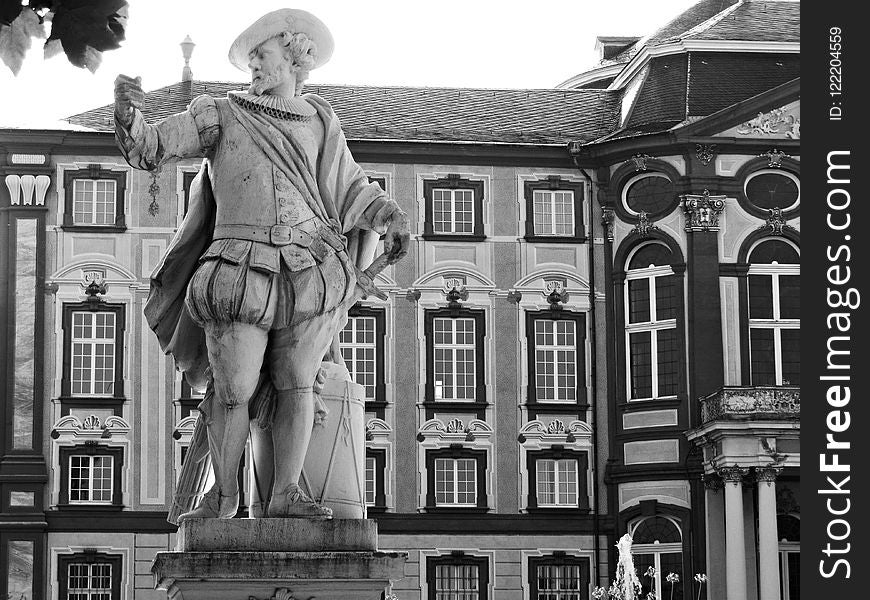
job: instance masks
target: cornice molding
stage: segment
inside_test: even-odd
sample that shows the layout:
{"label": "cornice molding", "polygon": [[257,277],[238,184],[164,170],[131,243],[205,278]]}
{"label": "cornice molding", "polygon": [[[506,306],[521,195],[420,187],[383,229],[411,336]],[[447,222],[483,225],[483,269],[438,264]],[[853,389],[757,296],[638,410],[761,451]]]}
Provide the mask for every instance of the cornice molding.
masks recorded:
{"label": "cornice molding", "polygon": [[575,89],[580,86],[613,76],[618,75],[626,65],[626,63],[621,63],[592,69],[576,75],[556,85],[554,89]]}
{"label": "cornice molding", "polygon": [[674,42],[662,44],[651,47],[645,47],[638,52],[619,74],[607,89],[612,90],[618,90],[625,86],[647,63],[650,59],[670,55],[695,51],[733,53],[775,53],[796,54],[800,53],[800,43],[796,42],[737,41],[731,40],[699,40],[685,39]]}

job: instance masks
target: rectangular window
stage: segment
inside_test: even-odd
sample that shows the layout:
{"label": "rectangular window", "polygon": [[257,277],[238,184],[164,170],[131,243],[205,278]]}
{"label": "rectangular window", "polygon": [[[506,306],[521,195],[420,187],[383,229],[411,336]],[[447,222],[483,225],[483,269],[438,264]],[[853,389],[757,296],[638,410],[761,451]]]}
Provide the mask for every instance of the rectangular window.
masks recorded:
{"label": "rectangular window", "polygon": [[456,174],[439,179],[424,180],[422,183],[425,206],[425,219],[423,225],[423,237],[427,239],[478,241],[484,239],[483,212],[484,181],[465,179]]}
{"label": "rectangular window", "polygon": [[756,386],[798,385],[800,376],[800,348],[799,344],[800,330],[799,275],[788,274],[794,267],[787,265],[751,265],[748,281],[749,345],[751,384]]}
{"label": "rectangular window", "polygon": [[582,183],[562,179],[558,176],[551,176],[544,179],[524,181],[524,194],[526,214],[525,225],[525,238],[527,242],[564,243],[576,243],[585,241],[585,231],[583,221],[583,205],[584,191]]}
{"label": "rectangular window", "polygon": [[342,356],[353,380],[364,387],[366,400],[372,400],[376,398],[377,365],[376,318],[368,316],[349,316],[347,323],[340,333],[340,345]]}
{"label": "rectangular window", "polygon": [[101,180],[77,179],[73,182],[73,222],[77,225],[114,225],[116,218],[115,206],[116,207],[117,182],[113,180]]}
{"label": "rectangular window", "polygon": [[537,501],[539,507],[578,507],[578,465],[576,459],[539,459],[536,464],[537,484]]}
{"label": "rectangular window", "polygon": [[680,344],[676,324],[678,306],[677,285],[671,268],[666,266],[652,266],[627,273],[625,293],[628,391],[630,400],[651,399],[676,396],[679,388]]}
{"label": "rectangular window", "polygon": [[800,319],[800,275],[778,275],[779,301],[779,313],[781,319]]}
{"label": "rectangular window", "polygon": [[112,565],[105,563],[70,563],[68,567],[68,577],[67,596],[68,600],[111,600],[112,588]]}
{"label": "rectangular window", "polygon": [[371,456],[367,456],[365,462],[365,500],[366,506],[372,506],[376,504],[377,480],[377,461],[375,457]]}
{"label": "rectangular window", "polygon": [[567,320],[537,319],[534,322],[535,348],[535,384],[536,400],[541,401],[577,402],[577,367],[576,322]]}
{"label": "rectangular window", "polygon": [[660,275],[655,277],[656,321],[663,321],[677,318],[677,312],[676,284],[674,275]]}
{"label": "rectangular window", "polygon": [[539,510],[551,511],[555,509],[572,510],[587,510],[589,506],[588,484],[587,477],[588,453],[566,450],[558,444],[550,448],[526,452],[528,485],[528,495],[526,508],[531,512]]}
{"label": "rectangular window", "polygon": [[114,394],[115,370],[115,312],[72,312],[72,371],[71,378],[73,395],[110,395]]}
{"label": "rectangular window", "polygon": [[676,329],[661,329],[656,332],[657,352],[657,369],[658,391],[659,395],[664,396],[672,396],[677,394],[678,372],[678,343]]}
{"label": "rectangular window", "polygon": [[629,333],[629,348],[631,360],[630,365],[632,398],[648,398],[653,396],[652,383],[652,360],[651,339],[652,333],[648,331]]}
{"label": "rectangular window", "polygon": [[366,447],[364,482],[364,498],[367,508],[372,512],[384,512],[387,508],[386,488],[387,470],[387,448],[378,448]]}
{"label": "rectangular window", "polygon": [[773,310],[773,277],[766,275],[751,275],[748,277],[749,289],[749,313],[750,319],[771,319],[774,317]]}
{"label": "rectangular window", "polygon": [[442,189],[436,188],[432,190],[433,196],[433,233],[438,234],[470,234],[474,232],[474,223],[475,219],[474,208],[474,192],[470,189]]}
{"label": "rectangular window", "polygon": [[455,565],[447,564],[440,564],[435,566],[435,600],[477,600],[481,598],[480,589],[480,575],[478,565],[470,564]]}
{"label": "rectangular window", "polygon": [[[635,565],[642,587],[641,598],[649,598],[653,600],[684,600],[683,591],[684,579],[682,571],[682,552],[663,552],[647,553],[637,549],[635,553]],[[672,573],[676,574],[680,581],[672,583],[667,581],[667,576]],[[652,577],[644,575],[651,567],[654,571]],[[642,547],[649,548],[649,544]]]}
{"label": "rectangular window", "polygon": [[111,503],[113,498],[114,462],[112,456],[94,455],[70,455],[69,460],[69,503]]}
{"label": "rectangular window", "polygon": [[62,224],[64,228],[80,228],[84,230],[94,230],[122,232],[126,229],[124,208],[127,186],[127,171],[104,169],[97,163],[82,169],[63,171],[63,219]]}
{"label": "rectangular window", "polygon": [[648,280],[644,279],[628,280],[629,306],[629,322],[631,324],[650,321],[650,288]]}
{"label": "rectangular window", "polygon": [[443,458],[436,458],[435,463],[435,496],[436,506],[477,506],[477,461],[472,458],[461,458],[457,459]]}
{"label": "rectangular window", "polygon": [[122,482],[123,448],[119,447],[89,444],[76,446],[60,446],[59,451],[60,485],[58,500],[58,508],[63,509],[85,505],[91,508],[108,511],[114,511],[122,508]]}
{"label": "rectangular window", "polygon": [[577,564],[540,564],[535,567],[536,593],[534,600],[580,600],[583,596],[581,574],[581,566]]}
{"label": "rectangular window", "polygon": [[776,385],[776,371],[774,345],[774,329],[750,328],[750,356],[753,385]]}
{"label": "rectangular window", "polygon": [[533,190],[534,221],[534,235],[553,236],[564,236],[573,237],[575,224],[574,213],[574,192],[569,190]]}
{"label": "rectangular window", "polygon": [[427,510],[437,512],[441,509],[456,510],[463,513],[472,510],[486,511],[487,506],[487,495],[486,488],[488,459],[486,450],[463,448],[455,445],[449,448],[429,449],[425,450],[426,506]]}
{"label": "rectangular window", "polygon": [[780,600],[800,600],[800,552],[797,550],[783,549],[781,546],[779,553],[780,593]]}
{"label": "rectangular window", "polygon": [[433,342],[434,358],[434,396],[436,400],[475,400],[476,382],[476,350],[475,318],[435,318],[433,324],[434,338]]}
{"label": "rectangular window", "polygon": [[527,373],[526,403],[529,420],[537,419],[539,414],[571,413],[576,415],[575,419],[586,420],[587,399],[585,363],[586,315],[582,313],[565,310],[558,311],[544,310],[525,312],[525,337],[527,352],[525,368]]}

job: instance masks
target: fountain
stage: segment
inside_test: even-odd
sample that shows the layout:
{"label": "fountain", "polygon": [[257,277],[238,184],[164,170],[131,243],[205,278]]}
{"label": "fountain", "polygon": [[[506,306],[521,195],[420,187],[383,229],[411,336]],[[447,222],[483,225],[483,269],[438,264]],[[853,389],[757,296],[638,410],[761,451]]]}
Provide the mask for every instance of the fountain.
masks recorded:
{"label": "fountain", "polygon": [[615,585],[621,600],[634,600],[640,596],[642,589],[642,585],[637,576],[631,551],[632,539],[630,535],[626,533],[620,539],[616,545],[618,552],[618,560],[617,564]]}
{"label": "fountain", "polygon": [[596,588],[592,595],[595,600],[638,600],[642,592],[642,585],[636,574],[631,548],[632,544],[632,537],[627,533],[621,537],[616,545],[618,552],[618,558],[616,570],[616,578],[608,590],[600,587]]}

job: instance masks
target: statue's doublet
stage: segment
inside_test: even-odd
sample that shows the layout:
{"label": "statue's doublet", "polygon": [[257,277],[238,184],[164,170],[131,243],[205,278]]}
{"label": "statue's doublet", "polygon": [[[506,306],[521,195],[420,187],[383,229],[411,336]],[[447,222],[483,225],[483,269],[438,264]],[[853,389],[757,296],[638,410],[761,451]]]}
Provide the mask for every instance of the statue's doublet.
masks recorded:
{"label": "statue's doublet", "polygon": [[[209,322],[243,322],[271,329],[280,329],[335,308],[349,296],[355,282],[355,274],[345,250],[324,244],[317,233],[328,225],[317,217],[301,193],[278,166],[271,161],[232,112],[228,100],[208,100],[205,107],[198,107],[196,99],[191,106],[199,133],[210,165],[209,172],[216,208],[216,232],[227,226],[254,226],[263,229],[278,225],[305,232],[314,239],[308,247],[294,243],[279,246],[250,239],[223,238],[214,240],[202,257],[200,265],[190,282],[186,302],[193,319],[201,324]],[[270,119],[270,125],[292,139],[308,165],[316,165],[324,133],[321,120],[315,115],[296,119]]]}
{"label": "statue's doublet", "polygon": [[[299,191],[262,151],[235,117],[229,107],[230,99],[215,100],[220,126],[220,133],[213,149],[208,157],[211,163],[210,173],[213,192],[217,207],[216,224],[274,225],[278,224],[295,225],[315,216]],[[271,124],[293,138],[303,150],[309,163],[316,164],[324,132],[321,120],[314,116],[306,119],[273,119]]]}

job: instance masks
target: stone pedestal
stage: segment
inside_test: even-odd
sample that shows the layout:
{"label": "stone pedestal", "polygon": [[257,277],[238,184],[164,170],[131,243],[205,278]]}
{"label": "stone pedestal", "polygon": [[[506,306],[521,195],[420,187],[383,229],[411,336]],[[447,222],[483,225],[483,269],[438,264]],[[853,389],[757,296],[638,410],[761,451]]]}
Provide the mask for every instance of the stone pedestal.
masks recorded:
{"label": "stone pedestal", "polygon": [[169,600],[327,600],[378,600],[390,583],[403,577],[403,566],[408,554],[378,551],[376,522],[368,520],[242,519],[197,519],[184,522],[179,528],[177,551],[158,553],[152,566],[156,588],[167,592]]}

